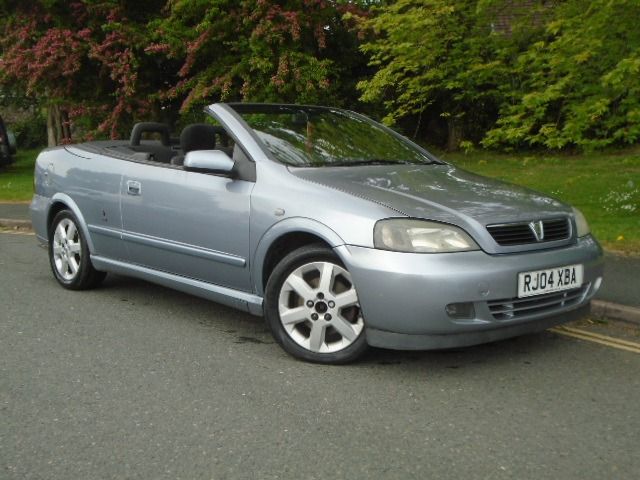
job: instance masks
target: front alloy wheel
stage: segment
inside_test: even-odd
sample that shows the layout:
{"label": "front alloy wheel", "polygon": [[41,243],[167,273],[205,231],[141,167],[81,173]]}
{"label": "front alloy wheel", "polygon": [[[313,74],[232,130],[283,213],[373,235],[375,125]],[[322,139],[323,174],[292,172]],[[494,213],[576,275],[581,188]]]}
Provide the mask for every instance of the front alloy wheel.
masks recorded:
{"label": "front alloy wheel", "polygon": [[267,285],[267,320],[276,339],[286,351],[299,358],[319,363],[344,363],[353,360],[362,354],[367,347],[364,332],[364,323],[356,290],[350,275],[332,251],[323,246],[314,245],[297,250],[286,257],[275,269]]}

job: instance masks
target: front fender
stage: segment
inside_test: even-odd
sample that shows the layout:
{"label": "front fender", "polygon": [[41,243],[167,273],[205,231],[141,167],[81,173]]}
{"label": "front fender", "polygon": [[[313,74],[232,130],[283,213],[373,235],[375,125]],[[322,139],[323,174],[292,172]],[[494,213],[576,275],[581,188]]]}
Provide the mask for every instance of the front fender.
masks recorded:
{"label": "front fender", "polygon": [[333,230],[326,225],[314,219],[303,217],[293,217],[282,220],[270,227],[262,236],[259,241],[252,260],[252,277],[254,290],[259,295],[263,295],[265,286],[262,281],[264,264],[269,249],[278,239],[287,234],[296,233],[306,233],[314,235],[318,237],[334,248],[345,244],[344,240]]}

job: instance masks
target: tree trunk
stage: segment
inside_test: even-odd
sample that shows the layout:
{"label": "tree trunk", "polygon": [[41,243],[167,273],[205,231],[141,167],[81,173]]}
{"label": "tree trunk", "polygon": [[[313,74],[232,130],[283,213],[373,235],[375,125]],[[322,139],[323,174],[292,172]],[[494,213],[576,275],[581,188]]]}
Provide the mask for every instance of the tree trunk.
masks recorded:
{"label": "tree trunk", "polygon": [[52,104],[47,108],[47,132],[48,146],[51,147],[56,146],[62,143],[69,143],[71,140],[71,132],[68,114],[67,110],[62,110],[58,105]]}
{"label": "tree trunk", "polygon": [[448,132],[447,143],[447,151],[458,151],[461,139],[461,131],[460,127],[454,118],[449,117],[447,121]]}
{"label": "tree trunk", "polygon": [[52,106],[53,112],[53,116],[55,128],[57,144],[61,144],[62,136],[63,138],[62,131],[62,124],[60,116],[60,109],[58,105]]}
{"label": "tree trunk", "polygon": [[47,133],[48,147],[52,147],[57,145],[57,140],[55,128],[55,122],[54,118],[53,107],[49,106],[47,109]]}
{"label": "tree trunk", "polygon": [[68,111],[62,109],[61,113],[62,133],[63,139],[65,144],[71,143],[71,128]]}

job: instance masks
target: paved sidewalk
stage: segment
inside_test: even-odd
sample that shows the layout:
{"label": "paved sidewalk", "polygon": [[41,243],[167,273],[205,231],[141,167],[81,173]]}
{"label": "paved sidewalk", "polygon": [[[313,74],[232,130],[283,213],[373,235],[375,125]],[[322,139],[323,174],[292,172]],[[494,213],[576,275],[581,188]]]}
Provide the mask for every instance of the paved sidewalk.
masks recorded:
{"label": "paved sidewalk", "polygon": [[[640,316],[634,311],[640,307],[640,257],[627,257],[605,253],[605,279],[602,287],[594,299],[614,305],[594,305],[594,311],[602,312],[604,308],[611,316],[615,316],[615,308],[618,304],[633,308],[632,316]],[[0,226],[27,228],[30,226],[29,219],[29,204],[12,204],[0,203]]]}
{"label": "paved sidewalk", "polygon": [[603,285],[595,298],[610,302],[622,304],[634,307],[640,307],[640,258],[615,255],[610,253],[605,253],[605,268]]}

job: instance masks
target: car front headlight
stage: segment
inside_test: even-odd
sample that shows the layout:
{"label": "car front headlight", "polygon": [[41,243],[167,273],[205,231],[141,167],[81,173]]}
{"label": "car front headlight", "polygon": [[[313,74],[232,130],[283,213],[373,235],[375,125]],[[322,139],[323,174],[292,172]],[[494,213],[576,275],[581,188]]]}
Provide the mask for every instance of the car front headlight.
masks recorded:
{"label": "car front headlight", "polygon": [[377,222],[374,228],[374,248],[401,252],[422,253],[437,253],[479,250],[478,246],[470,236],[461,229],[457,227],[441,223],[420,220],[404,219],[386,219]]}
{"label": "car front headlight", "polygon": [[577,208],[572,207],[576,225],[577,231],[577,236],[582,237],[588,235],[590,232],[590,228],[585,217],[580,210],[576,209]]}

